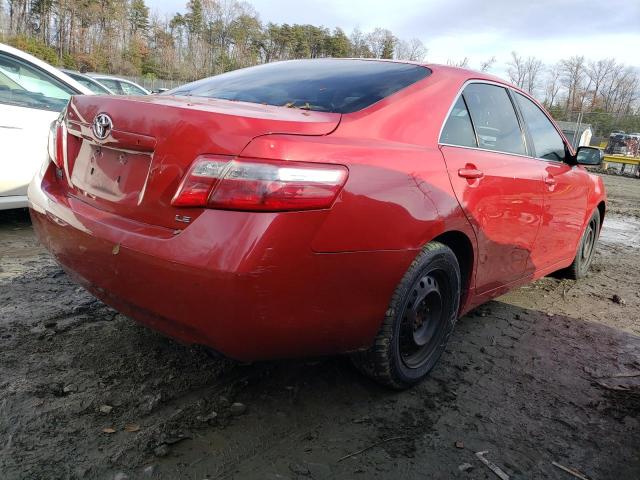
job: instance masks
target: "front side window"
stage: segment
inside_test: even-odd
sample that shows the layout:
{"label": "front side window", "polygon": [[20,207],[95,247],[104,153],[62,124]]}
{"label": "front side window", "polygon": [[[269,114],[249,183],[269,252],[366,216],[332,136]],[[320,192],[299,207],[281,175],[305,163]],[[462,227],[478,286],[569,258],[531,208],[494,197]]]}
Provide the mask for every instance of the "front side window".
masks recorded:
{"label": "front side window", "polygon": [[463,92],[464,99],[469,110],[477,136],[479,148],[522,155],[526,154],[526,150],[521,129],[512,103],[505,88],[488,84],[472,84],[467,86]]}
{"label": "front side window", "polygon": [[70,87],[61,82],[51,75],[15,57],[0,52],[0,103],[37,109],[55,111],[61,111],[66,105],[71,95],[77,93]]}
{"label": "front side window", "polygon": [[351,113],[365,108],[429,76],[431,72],[428,68],[409,64],[352,59],[316,59],[277,62],[233,71],[170,90],[164,94],[203,97],[337,113]]}
{"label": "front side window", "polygon": [[536,157],[542,159],[558,161],[564,161],[566,156],[564,143],[560,135],[548,118],[537,105],[523,95],[516,93],[517,100],[525,122],[531,136]]}
{"label": "front side window", "polygon": [[461,95],[456,102],[443,128],[440,140],[440,143],[451,145],[473,147],[477,147],[477,143],[471,120],[466,105]]}

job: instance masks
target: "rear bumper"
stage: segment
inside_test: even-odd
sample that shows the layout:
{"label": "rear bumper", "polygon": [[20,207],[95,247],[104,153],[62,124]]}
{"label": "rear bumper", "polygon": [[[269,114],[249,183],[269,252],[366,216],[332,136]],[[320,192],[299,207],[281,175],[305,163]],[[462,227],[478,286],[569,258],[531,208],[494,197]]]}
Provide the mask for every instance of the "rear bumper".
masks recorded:
{"label": "rear bumper", "polygon": [[326,214],[322,212],[288,213],[253,213],[207,210],[179,234],[165,228],[136,223],[94,208],[77,199],[66,196],[50,185],[42,187],[42,177],[36,176],[29,189],[30,211],[37,236],[69,274],[101,300],[143,324],[185,342],[206,345],[231,358],[245,361],[285,357],[321,355],[352,351],[369,345],[377,332],[394,289],[416,254],[412,250],[316,254],[309,247]]}

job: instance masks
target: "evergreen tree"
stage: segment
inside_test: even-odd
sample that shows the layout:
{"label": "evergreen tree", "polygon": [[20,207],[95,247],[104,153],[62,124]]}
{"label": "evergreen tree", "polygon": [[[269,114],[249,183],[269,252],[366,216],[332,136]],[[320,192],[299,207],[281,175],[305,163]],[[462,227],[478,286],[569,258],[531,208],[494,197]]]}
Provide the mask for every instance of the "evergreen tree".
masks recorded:
{"label": "evergreen tree", "polygon": [[129,12],[130,32],[134,35],[139,32],[143,35],[146,35],[149,27],[149,9],[146,5],[144,0],[132,0],[130,5]]}

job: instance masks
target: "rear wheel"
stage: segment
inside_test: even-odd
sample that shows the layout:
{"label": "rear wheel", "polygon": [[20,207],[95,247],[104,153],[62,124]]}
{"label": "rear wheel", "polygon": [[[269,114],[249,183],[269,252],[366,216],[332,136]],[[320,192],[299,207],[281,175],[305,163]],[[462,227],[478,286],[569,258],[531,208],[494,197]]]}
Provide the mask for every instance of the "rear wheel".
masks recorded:
{"label": "rear wheel", "polygon": [[357,353],[352,356],[353,362],[359,370],[381,383],[396,389],[408,388],[422,379],[434,366],[444,350],[457,318],[461,286],[460,268],[455,254],[446,246],[438,242],[432,242],[427,245],[410,266],[394,293],[381,328],[372,347],[366,351]]}
{"label": "rear wheel", "polygon": [[586,275],[594,257],[595,249],[600,230],[600,214],[598,209],[596,208],[585,229],[577,250],[576,256],[573,262],[563,273],[567,278],[576,279],[582,278]]}

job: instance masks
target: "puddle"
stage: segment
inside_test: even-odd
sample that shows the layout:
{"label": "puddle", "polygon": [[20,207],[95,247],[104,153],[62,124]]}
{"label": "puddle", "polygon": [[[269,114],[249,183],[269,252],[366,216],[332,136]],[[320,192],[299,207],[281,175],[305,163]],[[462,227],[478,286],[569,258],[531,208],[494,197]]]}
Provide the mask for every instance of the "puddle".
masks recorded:
{"label": "puddle", "polygon": [[624,246],[635,249],[640,249],[640,219],[632,217],[620,216],[606,216],[600,237],[600,242],[609,245]]}

